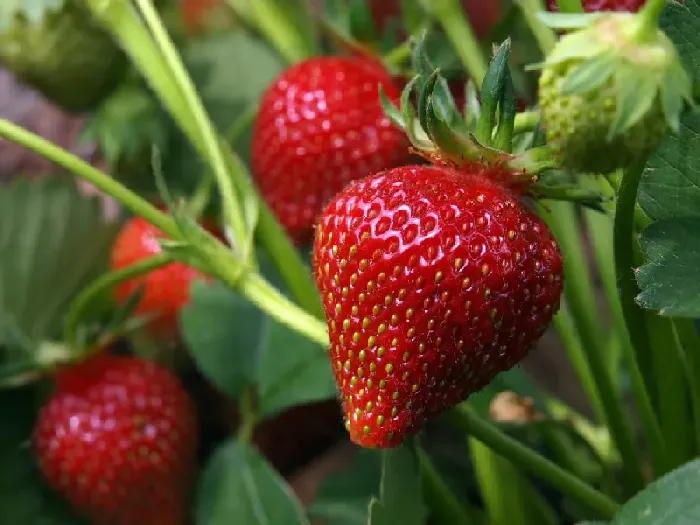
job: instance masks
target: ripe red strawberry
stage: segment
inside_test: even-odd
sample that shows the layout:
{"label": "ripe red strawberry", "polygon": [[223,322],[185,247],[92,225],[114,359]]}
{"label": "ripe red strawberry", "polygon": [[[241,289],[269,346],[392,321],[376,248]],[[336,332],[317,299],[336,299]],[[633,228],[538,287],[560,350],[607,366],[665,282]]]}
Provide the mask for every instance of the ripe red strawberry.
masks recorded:
{"label": "ripe red strawberry", "polygon": [[65,497],[95,525],[184,525],[187,513],[188,498],[195,467],[198,432],[194,406],[176,378],[171,373],[152,362],[138,358],[97,355],[78,365],[59,371],[56,378],[56,390],[41,411],[35,426],[33,441],[40,469],[51,486]]}
{"label": "ripe red strawberry", "polygon": [[[142,286],[142,296],[133,313],[137,316],[153,315],[147,329],[154,335],[166,339],[174,339],[178,332],[178,313],[182,307],[188,303],[190,295],[190,284],[197,278],[209,278],[196,269],[179,262],[173,262],[141,277],[122,282],[115,289],[115,297],[118,303],[124,303]],[[168,237],[158,229],[140,217],[134,217],[127,222],[120,232],[112,248],[111,255],[111,268],[115,271],[135,264],[160,253],[161,249],[157,239]],[[213,227],[209,226],[210,231],[214,231]]]}
{"label": "ripe red strawberry", "polygon": [[325,204],[349,182],[383,169],[401,164],[409,157],[407,136],[387,119],[379,103],[378,84],[382,84],[390,99],[398,100],[400,92],[385,69],[375,61],[350,57],[315,57],[290,67],[263,94],[252,137],[252,170],[264,198],[293,239],[301,243],[311,240],[315,220]]}
{"label": "ripe red strawberry", "polygon": [[[645,4],[646,0],[582,0],[582,6],[585,12],[614,11],[623,11],[636,12]],[[547,0],[547,4],[548,10],[555,12],[559,12],[557,0]]]}
{"label": "ripe red strawberry", "polygon": [[329,329],[334,373],[342,396],[347,427],[352,440],[361,446],[392,447],[419,430],[426,419],[437,415],[488,384],[496,374],[517,365],[539,339],[558,307],[562,288],[562,262],[559,248],[548,227],[518,200],[518,195],[497,181],[509,176],[502,168],[468,164],[459,169],[433,166],[409,166],[388,170],[348,186],[325,209],[316,231],[313,262],[316,281],[323,297]]}

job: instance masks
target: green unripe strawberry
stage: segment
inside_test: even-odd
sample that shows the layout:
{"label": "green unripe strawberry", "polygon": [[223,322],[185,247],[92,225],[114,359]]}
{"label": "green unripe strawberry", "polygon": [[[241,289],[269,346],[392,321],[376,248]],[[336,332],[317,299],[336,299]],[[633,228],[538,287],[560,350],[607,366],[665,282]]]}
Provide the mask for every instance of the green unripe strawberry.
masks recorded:
{"label": "green unripe strawberry", "polygon": [[83,5],[81,0],[57,0],[38,10],[18,7],[13,18],[0,28],[0,61],[17,76],[63,109],[73,112],[83,112],[92,109],[111,92],[124,72],[127,62],[125,55],[108,33],[103,30]]}
{"label": "green unripe strawberry", "polygon": [[677,131],[685,100],[692,104],[690,78],[684,69],[673,44],[663,32],[656,27],[655,20],[643,9],[639,14],[617,13],[583,15],[577,19],[578,29],[562,37],[543,65],[539,85],[539,102],[548,144],[556,161],[561,167],[575,172],[607,174],[642,159],[657,146],[668,130]]}

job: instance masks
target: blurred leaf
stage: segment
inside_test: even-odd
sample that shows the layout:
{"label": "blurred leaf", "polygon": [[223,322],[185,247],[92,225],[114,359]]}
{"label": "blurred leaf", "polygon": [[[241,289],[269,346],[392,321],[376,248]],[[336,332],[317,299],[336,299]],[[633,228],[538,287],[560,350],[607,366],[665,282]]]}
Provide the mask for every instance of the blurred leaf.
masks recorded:
{"label": "blurred leaf", "polygon": [[216,450],[205,467],[200,480],[196,505],[196,525],[265,525],[269,524],[302,525],[309,525],[300,503],[289,486],[259,453],[249,446],[230,440]]}
{"label": "blurred leaf", "polygon": [[358,448],[353,457],[350,467],[324,479],[317,493],[316,499],[309,509],[310,518],[334,525],[366,525],[368,518],[368,508],[373,495],[377,492],[381,477],[381,456],[376,451]]}
{"label": "blurred leaf", "polygon": [[373,497],[369,506],[369,516],[368,525],[425,525],[427,518],[428,512],[423,500],[423,496],[417,458],[413,450],[406,444],[396,448],[382,450],[382,472],[379,490],[379,497]]}
{"label": "blurred leaf", "polygon": [[136,191],[144,193],[155,193],[155,180],[152,172],[151,153],[154,146],[163,157],[168,155],[167,149],[173,125],[169,117],[156,100],[141,82],[136,83],[130,80],[117,88],[86,121],[81,134],[81,140],[96,142],[100,152],[109,168],[111,175]]}
{"label": "blurred leaf", "polygon": [[[256,386],[257,409],[259,416],[269,416],[291,406],[333,398],[337,392],[328,354],[323,348],[267,316],[250,303],[223,284],[198,282],[193,284],[190,304],[180,313],[184,337],[198,366],[221,390],[234,398],[238,398],[249,387]],[[276,285],[279,279],[273,276],[270,280]]]}
{"label": "blurred leaf", "polygon": [[661,17],[660,27],[673,42],[692,75],[697,79],[700,68],[700,33],[698,29],[700,22],[700,5],[697,0],[684,0],[681,5],[674,2],[667,2]]}
{"label": "blurred leaf", "polygon": [[3,523],[34,525],[87,525],[87,522],[79,518],[69,509],[67,504],[46,485],[37,467],[31,450],[30,439],[34,417],[36,412],[35,392],[28,388],[0,392],[0,413],[3,429],[0,435],[0,511]]}
{"label": "blurred leaf", "polygon": [[645,212],[655,222],[642,232],[641,242],[648,262],[638,270],[637,277],[641,292],[637,300],[642,307],[657,310],[666,315],[689,317],[700,317],[700,287],[697,280],[697,268],[700,261],[700,238],[697,233],[700,225],[700,126],[700,116],[691,112],[682,119],[680,135],[668,135],[655,153],[651,156],[640,185],[639,201]]}
{"label": "blurred leaf", "polygon": [[700,460],[695,460],[680,467],[652,483],[627,502],[609,525],[675,525],[692,524],[700,522],[700,492],[697,488],[700,477]]}
{"label": "blurred leaf", "polygon": [[[80,290],[105,270],[109,251],[119,224],[103,221],[100,199],[93,197],[86,197],[80,194],[73,180],[54,177],[47,177],[36,181],[19,178],[7,186],[0,186],[0,324],[0,345],[9,345],[16,340],[15,334],[21,333],[29,343],[60,336],[64,317],[70,303]],[[26,358],[14,353],[5,357],[5,361]]]}

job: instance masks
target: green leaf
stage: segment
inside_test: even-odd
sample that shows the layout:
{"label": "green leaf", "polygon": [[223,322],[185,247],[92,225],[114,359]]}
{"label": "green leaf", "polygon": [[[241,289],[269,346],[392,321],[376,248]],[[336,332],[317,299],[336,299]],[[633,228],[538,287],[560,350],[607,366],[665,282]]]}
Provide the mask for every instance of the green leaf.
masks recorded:
{"label": "green leaf", "polygon": [[237,400],[247,388],[256,386],[257,413],[261,416],[269,416],[291,406],[333,398],[336,394],[336,388],[327,351],[319,346],[268,317],[250,303],[221,283],[193,282],[191,302],[180,312],[183,335],[200,370],[221,390]]}
{"label": "green leaf", "polygon": [[0,434],[0,506],[3,522],[8,524],[47,525],[87,525],[87,522],[75,515],[62,498],[54,493],[45,483],[38,469],[31,450],[30,439],[34,417],[37,408],[35,392],[29,388],[24,388],[0,392],[0,416],[3,430]]}
{"label": "green leaf", "polygon": [[365,449],[358,449],[355,453],[349,468],[338,473],[330,476],[323,481],[317,493],[316,499],[309,509],[309,514],[312,519],[335,525],[366,525],[368,518],[368,507],[373,495],[378,489],[381,477],[381,456],[376,451]]}
{"label": "green leaf", "polygon": [[646,214],[655,222],[642,233],[641,240],[647,261],[638,271],[637,276],[641,292],[637,302],[645,308],[659,310],[664,314],[688,317],[700,317],[700,303],[698,299],[697,264],[700,257],[700,239],[697,234],[700,217],[700,127],[700,114],[690,113],[683,118],[679,135],[668,135],[650,159],[640,185],[639,202]]}
{"label": "green leaf", "polygon": [[700,519],[700,493],[697,489],[700,476],[700,460],[695,460],[678,468],[654,482],[627,502],[609,525],[678,525],[698,523]]}
{"label": "green leaf", "polygon": [[300,503],[289,486],[260,454],[252,447],[230,440],[218,448],[209,460],[202,474],[198,489],[196,505],[196,525],[262,525],[282,523],[286,525],[309,525]]}
{"label": "green leaf", "polygon": [[[109,251],[119,224],[105,222],[102,216],[101,202],[98,198],[81,196],[73,180],[56,176],[33,181],[21,178],[6,186],[0,186],[0,318],[5,326],[0,326],[0,346],[14,339],[5,329],[8,325],[32,342],[60,337],[63,319],[71,301],[75,298],[80,290],[105,270]],[[11,360],[20,356],[12,355]]]}
{"label": "green leaf", "polygon": [[689,219],[673,219],[656,222],[642,232],[641,240],[642,246],[647,258],[647,263],[638,270],[637,277],[642,292],[636,300],[645,308],[658,310],[661,315],[696,318],[700,316],[700,282],[697,278],[697,271],[700,266],[700,239],[698,235],[700,228],[700,217]]}
{"label": "green leaf", "polygon": [[700,3],[696,0],[684,0],[683,6],[676,2],[667,2],[661,16],[660,27],[673,42],[678,52],[693,76],[697,79],[700,71],[700,33],[698,29],[700,25]]}
{"label": "green leaf", "polygon": [[382,473],[379,491],[379,497],[372,498],[369,507],[369,516],[368,525],[394,525],[399,523],[403,525],[425,525],[427,518],[427,508],[424,503],[417,459],[414,451],[407,444],[396,448],[382,450]]}

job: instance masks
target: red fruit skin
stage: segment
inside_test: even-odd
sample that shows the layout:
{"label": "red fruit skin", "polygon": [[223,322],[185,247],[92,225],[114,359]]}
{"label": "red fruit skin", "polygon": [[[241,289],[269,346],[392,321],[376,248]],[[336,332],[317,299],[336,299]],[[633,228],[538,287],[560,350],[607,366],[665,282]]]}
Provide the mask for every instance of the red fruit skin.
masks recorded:
{"label": "red fruit skin", "polygon": [[41,410],[34,428],[33,441],[40,469],[49,484],[95,525],[183,525],[186,520],[190,490],[195,472],[198,437],[197,420],[193,404],[175,376],[152,362],[137,358],[100,355],[58,373],[55,392]]}
{"label": "red fruit skin", "polygon": [[540,337],[558,308],[563,284],[561,251],[546,224],[519,202],[517,196],[486,177],[503,178],[503,173],[477,167],[462,171],[444,167],[412,166],[391,169],[350,185],[329,204],[320,219],[315,238],[313,261],[315,278],[323,298],[331,342],[330,351],[335,378],[341,393],[347,429],[353,442],[364,447],[394,447],[419,430],[424,423],[487,385],[495,376],[520,362]]}
{"label": "red fruit skin", "polygon": [[400,92],[385,69],[376,62],[352,57],[316,57],[295,65],[283,72],[263,95],[253,130],[251,153],[252,170],[262,195],[290,236],[299,244],[312,240],[315,220],[325,204],[348,183],[380,170],[402,164],[408,157],[408,141],[405,135],[386,118],[379,102],[378,85],[382,84],[389,98],[398,102]]}
{"label": "red fruit skin", "polygon": [[[178,313],[182,307],[188,303],[190,298],[190,285],[194,279],[211,279],[196,269],[179,262],[173,262],[140,277],[122,282],[115,289],[115,299],[120,304],[124,303],[143,285],[142,296],[132,314],[136,316],[153,315],[147,327],[150,333],[159,338],[172,340],[178,338]],[[165,234],[140,217],[134,217],[125,224],[116,239],[111,252],[111,270],[116,271],[133,265],[160,253],[161,249],[157,239],[168,238]],[[215,232],[214,226],[208,226],[209,231]]]}

